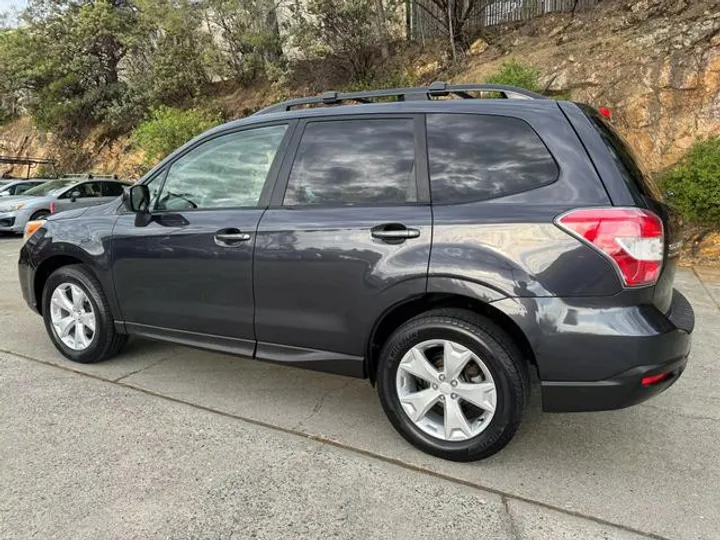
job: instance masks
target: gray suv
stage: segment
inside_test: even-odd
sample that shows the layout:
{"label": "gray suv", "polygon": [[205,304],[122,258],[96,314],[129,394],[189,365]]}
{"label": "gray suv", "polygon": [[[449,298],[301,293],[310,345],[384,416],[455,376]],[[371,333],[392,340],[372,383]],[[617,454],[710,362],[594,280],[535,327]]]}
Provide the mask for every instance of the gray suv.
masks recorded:
{"label": "gray suv", "polygon": [[289,100],[206,133],[174,152],[116,202],[54,215],[28,239],[19,256],[20,281],[28,305],[42,315],[50,338],[61,354],[76,362],[96,362],[117,354],[131,334],[278,363],[365,378],[376,386],[385,412],[398,432],[417,448],[446,459],[468,461],[490,456],[510,442],[524,415],[531,381],[538,379],[545,411],[591,411],[621,408],[646,400],[673,385],[686,367],[694,321],[692,306],[673,286],[680,245],[680,222],[612,127],[589,106],[551,100],[524,90],[494,85],[437,85]]}
{"label": "gray suv", "polygon": [[50,214],[71,209],[107,203],[118,198],[129,183],[117,180],[65,178],[56,180],[47,181],[29,189],[20,195],[0,198],[0,232],[10,232],[22,234],[29,221],[46,219]]}

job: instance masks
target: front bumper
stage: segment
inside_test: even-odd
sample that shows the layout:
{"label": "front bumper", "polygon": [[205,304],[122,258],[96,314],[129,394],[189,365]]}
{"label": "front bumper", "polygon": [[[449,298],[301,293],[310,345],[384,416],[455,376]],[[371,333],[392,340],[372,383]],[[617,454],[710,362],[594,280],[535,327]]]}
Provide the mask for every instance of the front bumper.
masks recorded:
{"label": "front bumper", "polygon": [[33,252],[39,243],[45,243],[45,238],[46,230],[42,227],[36,233],[26,240],[20,249],[18,263],[18,279],[23,297],[29,307],[35,312],[40,313],[40,298],[36,295],[35,286],[35,278],[38,267],[37,261],[33,258]]}
{"label": "front bumper", "polygon": [[20,218],[17,212],[8,212],[4,213],[0,213],[0,232],[23,233],[24,229],[24,224]]}

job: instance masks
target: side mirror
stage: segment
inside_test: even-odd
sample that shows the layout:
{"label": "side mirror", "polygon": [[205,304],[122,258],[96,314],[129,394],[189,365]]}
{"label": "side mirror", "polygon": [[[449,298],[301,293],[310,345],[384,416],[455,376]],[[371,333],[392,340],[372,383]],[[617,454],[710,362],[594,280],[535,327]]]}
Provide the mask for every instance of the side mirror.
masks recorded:
{"label": "side mirror", "polygon": [[150,195],[149,188],[143,184],[138,184],[124,189],[123,196],[123,202],[128,209],[136,214],[135,226],[147,226],[151,220],[151,215],[149,210],[150,202]]}
{"label": "side mirror", "polygon": [[76,201],[81,195],[80,191],[75,190],[70,193],[70,198],[71,202],[76,202]]}

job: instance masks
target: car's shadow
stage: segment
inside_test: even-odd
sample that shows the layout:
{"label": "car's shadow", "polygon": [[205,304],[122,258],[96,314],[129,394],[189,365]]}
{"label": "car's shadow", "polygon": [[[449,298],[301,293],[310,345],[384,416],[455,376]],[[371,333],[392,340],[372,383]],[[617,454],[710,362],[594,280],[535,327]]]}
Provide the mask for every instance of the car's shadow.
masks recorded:
{"label": "car's shadow", "polygon": [[[432,459],[409,449],[399,435],[395,434],[385,417],[374,388],[367,381],[326,374],[161,343],[134,337],[119,356],[109,362],[120,363],[147,355],[157,358],[157,362],[122,381],[197,405],[255,420],[275,424],[274,420],[298,416],[313,420],[302,423],[302,431],[324,436],[330,435],[341,443],[386,455],[400,451],[404,461],[421,462]],[[637,407],[613,412],[562,414],[543,413],[539,383],[535,376],[524,420],[514,440],[500,453],[481,463],[485,464],[538,463],[546,459],[552,459],[551,469],[557,466],[602,471],[602,464],[622,448],[631,449],[637,446],[639,433],[651,443],[653,435],[647,426],[663,414],[651,409]],[[366,447],[356,433],[366,433],[368,438],[379,437],[378,445]],[[276,425],[283,429],[293,429],[294,425],[278,420]]]}

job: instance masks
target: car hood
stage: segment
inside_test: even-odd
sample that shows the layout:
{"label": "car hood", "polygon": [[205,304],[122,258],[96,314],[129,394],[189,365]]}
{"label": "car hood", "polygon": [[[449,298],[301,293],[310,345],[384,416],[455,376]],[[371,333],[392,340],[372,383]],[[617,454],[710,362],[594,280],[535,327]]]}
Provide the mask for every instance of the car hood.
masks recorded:
{"label": "car hood", "polygon": [[49,221],[53,221],[69,219],[79,217],[85,214],[91,207],[83,207],[75,209],[67,210],[49,216],[48,219]]}
{"label": "car hood", "polygon": [[114,213],[119,205],[118,200],[116,200],[111,202],[104,204],[68,210],[60,212],[49,217],[48,219],[52,221],[59,220],[72,219],[87,215],[97,215],[110,213]]}

